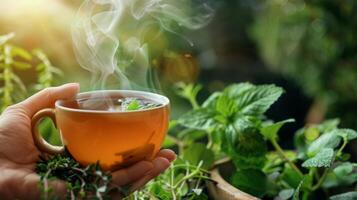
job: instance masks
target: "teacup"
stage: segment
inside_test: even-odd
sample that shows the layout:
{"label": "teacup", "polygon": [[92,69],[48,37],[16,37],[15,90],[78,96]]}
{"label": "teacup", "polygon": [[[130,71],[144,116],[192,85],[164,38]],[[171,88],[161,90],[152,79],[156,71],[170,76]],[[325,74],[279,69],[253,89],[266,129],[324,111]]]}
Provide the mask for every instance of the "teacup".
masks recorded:
{"label": "teacup", "polygon": [[[66,148],[74,159],[84,166],[89,164],[98,162],[104,170],[112,170],[121,168],[135,163],[141,160],[150,160],[154,158],[156,154],[160,149],[168,128],[169,116],[169,98],[158,94],[148,92],[128,90],[107,90],[105,91],[95,91],[82,93],[78,94],[76,100],[60,100],[56,101],[54,109],[48,108],[40,111],[33,116],[32,121],[32,132],[34,141],[37,147],[43,152],[50,154],[56,154],[64,152]],[[42,137],[38,130],[38,124],[45,117],[51,118],[59,131],[63,146],[54,146],[46,142]],[[141,110],[124,111],[113,109],[113,100],[124,98],[128,97],[142,99],[158,104],[157,106]]]}

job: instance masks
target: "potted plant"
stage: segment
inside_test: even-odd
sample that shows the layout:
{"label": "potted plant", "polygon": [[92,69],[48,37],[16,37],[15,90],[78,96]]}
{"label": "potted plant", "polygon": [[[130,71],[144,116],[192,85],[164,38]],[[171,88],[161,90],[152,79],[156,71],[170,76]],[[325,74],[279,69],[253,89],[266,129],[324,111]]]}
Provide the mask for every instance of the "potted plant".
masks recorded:
{"label": "potted plant", "polygon": [[[269,108],[283,93],[283,89],[273,85],[262,85],[256,86],[249,83],[241,83],[228,86],[223,91],[214,93],[205,100],[201,105],[195,100],[200,87],[191,85],[181,85],[179,94],[189,100],[193,104],[193,109],[179,118],[176,122],[187,129],[185,136],[196,142],[202,140],[203,134],[193,139],[192,133],[198,130],[206,133],[207,139],[205,155],[214,155],[215,160],[229,157],[230,163],[216,162],[211,171],[211,178],[218,182],[215,187],[209,182],[210,192],[214,195],[222,195],[216,199],[253,199],[266,197],[284,199],[305,199],[323,197],[327,198],[339,192],[341,188],[348,189],[348,185],[352,187],[357,181],[356,164],[348,161],[349,155],[342,152],[348,142],[357,138],[357,133],[351,129],[338,129],[339,120],[335,119],[316,125],[309,125],[300,129],[295,135],[294,141],[296,150],[283,150],[278,143],[278,132],[284,124],[294,122],[293,118],[274,123],[263,115]],[[356,198],[357,192],[347,192],[330,198],[335,199],[350,197]],[[202,161],[212,163],[212,159],[207,161],[206,157],[202,157]],[[268,151],[267,143],[272,146],[274,150]],[[231,183],[229,187],[226,182]]]}

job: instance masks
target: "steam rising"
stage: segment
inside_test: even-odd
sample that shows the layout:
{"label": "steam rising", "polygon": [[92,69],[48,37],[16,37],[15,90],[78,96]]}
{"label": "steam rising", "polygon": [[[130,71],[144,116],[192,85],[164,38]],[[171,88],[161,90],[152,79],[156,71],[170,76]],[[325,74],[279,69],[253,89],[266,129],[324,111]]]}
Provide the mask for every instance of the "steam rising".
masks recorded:
{"label": "steam rising", "polygon": [[72,37],[76,56],[79,63],[82,67],[91,72],[92,76],[92,85],[96,88],[104,88],[108,77],[113,75],[119,80],[121,89],[148,88],[152,85],[153,80],[150,73],[149,51],[148,46],[145,40],[145,35],[152,29],[158,30],[156,35],[158,38],[162,31],[168,31],[174,34],[177,27],[184,27],[190,29],[197,29],[203,27],[209,22],[213,15],[213,11],[209,5],[203,1],[187,0],[86,0],[80,7],[75,19],[72,29]]}

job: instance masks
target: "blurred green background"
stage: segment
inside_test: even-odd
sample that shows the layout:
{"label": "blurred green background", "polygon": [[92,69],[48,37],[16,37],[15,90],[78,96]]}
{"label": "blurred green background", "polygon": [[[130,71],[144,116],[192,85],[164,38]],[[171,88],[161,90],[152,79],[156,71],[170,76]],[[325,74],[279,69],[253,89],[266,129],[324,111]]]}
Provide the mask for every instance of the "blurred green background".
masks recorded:
{"label": "blurred green background", "polygon": [[[265,83],[274,83],[285,88],[286,92],[279,102],[272,107],[268,114],[271,119],[278,120],[295,117],[297,123],[284,127],[282,138],[283,147],[292,147],[292,135],[297,128],[310,123],[318,123],[328,118],[341,118],[342,127],[357,128],[357,33],[357,2],[353,0],[311,0],[307,1],[295,0],[220,0],[214,2],[215,15],[211,22],[203,28],[194,31],[181,29],[176,33],[165,32],[158,38],[150,41],[150,62],[159,79],[160,91],[169,96],[172,102],[172,118],[176,117],[188,109],[189,105],[175,94],[174,85],[178,82],[198,82],[203,84],[204,90],[198,96],[203,100],[209,93],[223,88],[230,83],[247,81],[258,84]],[[47,55],[52,64],[62,71],[61,75],[56,76],[50,86],[68,82],[80,82],[82,91],[91,90],[90,74],[79,66],[74,55],[70,32],[70,28],[76,12],[82,1],[58,0],[51,1],[41,0],[2,0],[0,6],[0,36],[12,32],[16,35],[11,39],[11,43],[28,51],[39,47]],[[23,70],[13,69],[27,87],[37,83],[39,76],[36,67]],[[356,161],[357,149],[350,145],[350,150]],[[54,129],[47,122],[42,129]],[[34,88],[27,91],[25,97],[37,90]],[[194,45],[190,46],[186,39],[191,40]],[[32,65],[36,65],[36,61],[29,61]],[[115,84],[110,88],[117,88]],[[4,85],[3,79],[0,85]],[[14,99],[15,102],[21,99]],[[151,37],[149,32],[147,37]]]}

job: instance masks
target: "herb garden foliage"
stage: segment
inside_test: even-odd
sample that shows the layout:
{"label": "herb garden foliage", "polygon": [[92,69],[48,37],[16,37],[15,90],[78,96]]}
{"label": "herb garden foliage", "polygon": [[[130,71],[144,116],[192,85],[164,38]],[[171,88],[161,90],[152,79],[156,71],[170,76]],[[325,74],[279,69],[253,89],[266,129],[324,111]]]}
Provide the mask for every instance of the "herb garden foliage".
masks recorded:
{"label": "herb garden foliage", "polygon": [[[296,80],[307,94],[322,101],[327,105],[329,109],[335,109],[337,105],[345,105],[349,102],[356,102],[357,84],[357,57],[355,53],[357,50],[357,36],[355,32],[357,29],[357,1],[336,1],[314,0],[309,1],[293,0],[272,0],[268,1],[262,1],[262,5],[257,12],[255,23],[252,29],[252,36],[256,41],[262,57],[271,68],[286,75],[290,78]],[[344,109],[344,114],[350,118],[356,118],[355,110],[348,109]],[[347,125],[356,127],[353,120]],[[330,108],[331,105],[336,105],[332,108]],[[346,123],[345,119],[342,123]]]}
{"label": "herb garden foliage", "polygon": [[[62,74],[60,70],[53,66],[45,54],[39,49],[35,49],[31,52],[28,51],[20,47],[10,43],[10,40],[15,36],[14,32],[9,34],[0,36],[0,81],[2,82],[0,90],[0,108],[2,112],[6,107],[23,99],[28,96],[28,90],[33,89],[36,91],[54,85],[54,76]],[[16,73],[17,71],[28,70],[32,69],[34,63],[36,67],[36,71],[38,75],[37,82],[34,87],[30,88],[27,88],[21,79]]]}
{"label": "herb garden foliage", "polygon": [[[351,129],[338,129],[339,119],[329,120],[319,125],[312,125],[302,128],[296,134],[295,139],[296,151],[284,151],[278,143],[279,138],[278,133],[283,124],[294,122],[294,120],[290,119],[274,123],[266,118],[264,114],[269,108],[283,93],[282,89],[273,85],[263,85],[257,86],[247,83],[233,84],[220,92],[213,93],[201,106],[196,101],[197,89],[194,85],[180,86],[180,95],[193,102],[194,109],[178,119],[178,123],[187,128],[186,132],[195,133],[190,140],[200,139],[193,130],[202,130],[208,137],[207,152],[213,152],[216,158],[222,157],[222,152],[231,159],[236,168],[229,181],[238,188],[258,197],[278,197],[282,199],[308,199],[321,197],[321,192],[326,198],[340,188],[353,190],[357,180],[357,163],[348,162],[349,155],[342,152],[348,142],[357,138],[357,132]],[[346,197],[356,198],[356,192],[352,192],[331,197],[331,199],[342,199]],[[273,145],[274,151],[267,152],[267,141]],[[212,160],[202,156],[202,161],[212,164]],[[320,196],[316,196],[318,192]]]}
{"label": "herb garden foliage", "polygon": [[90,166],[84,167],[80,166],[78,162],[73,159],[68,152],[67,152],[62,155],[56,155],[48,157],[47,159],[43,158],[37,163],[36,168],[36,172],[41,176],[40,186],[42,193],[41,199],[54,199],[59,198],[52,191],[48,184],[50,180],[59,179],[65,181],[66,183],[67,192],[66,199],[110,199],[109,194],[110,190],[121,189],[120,191],[125,192],[125,190],[113,186],[109,188],[111,181],[111,175],[102,171],[98,163],[89,165]]}

